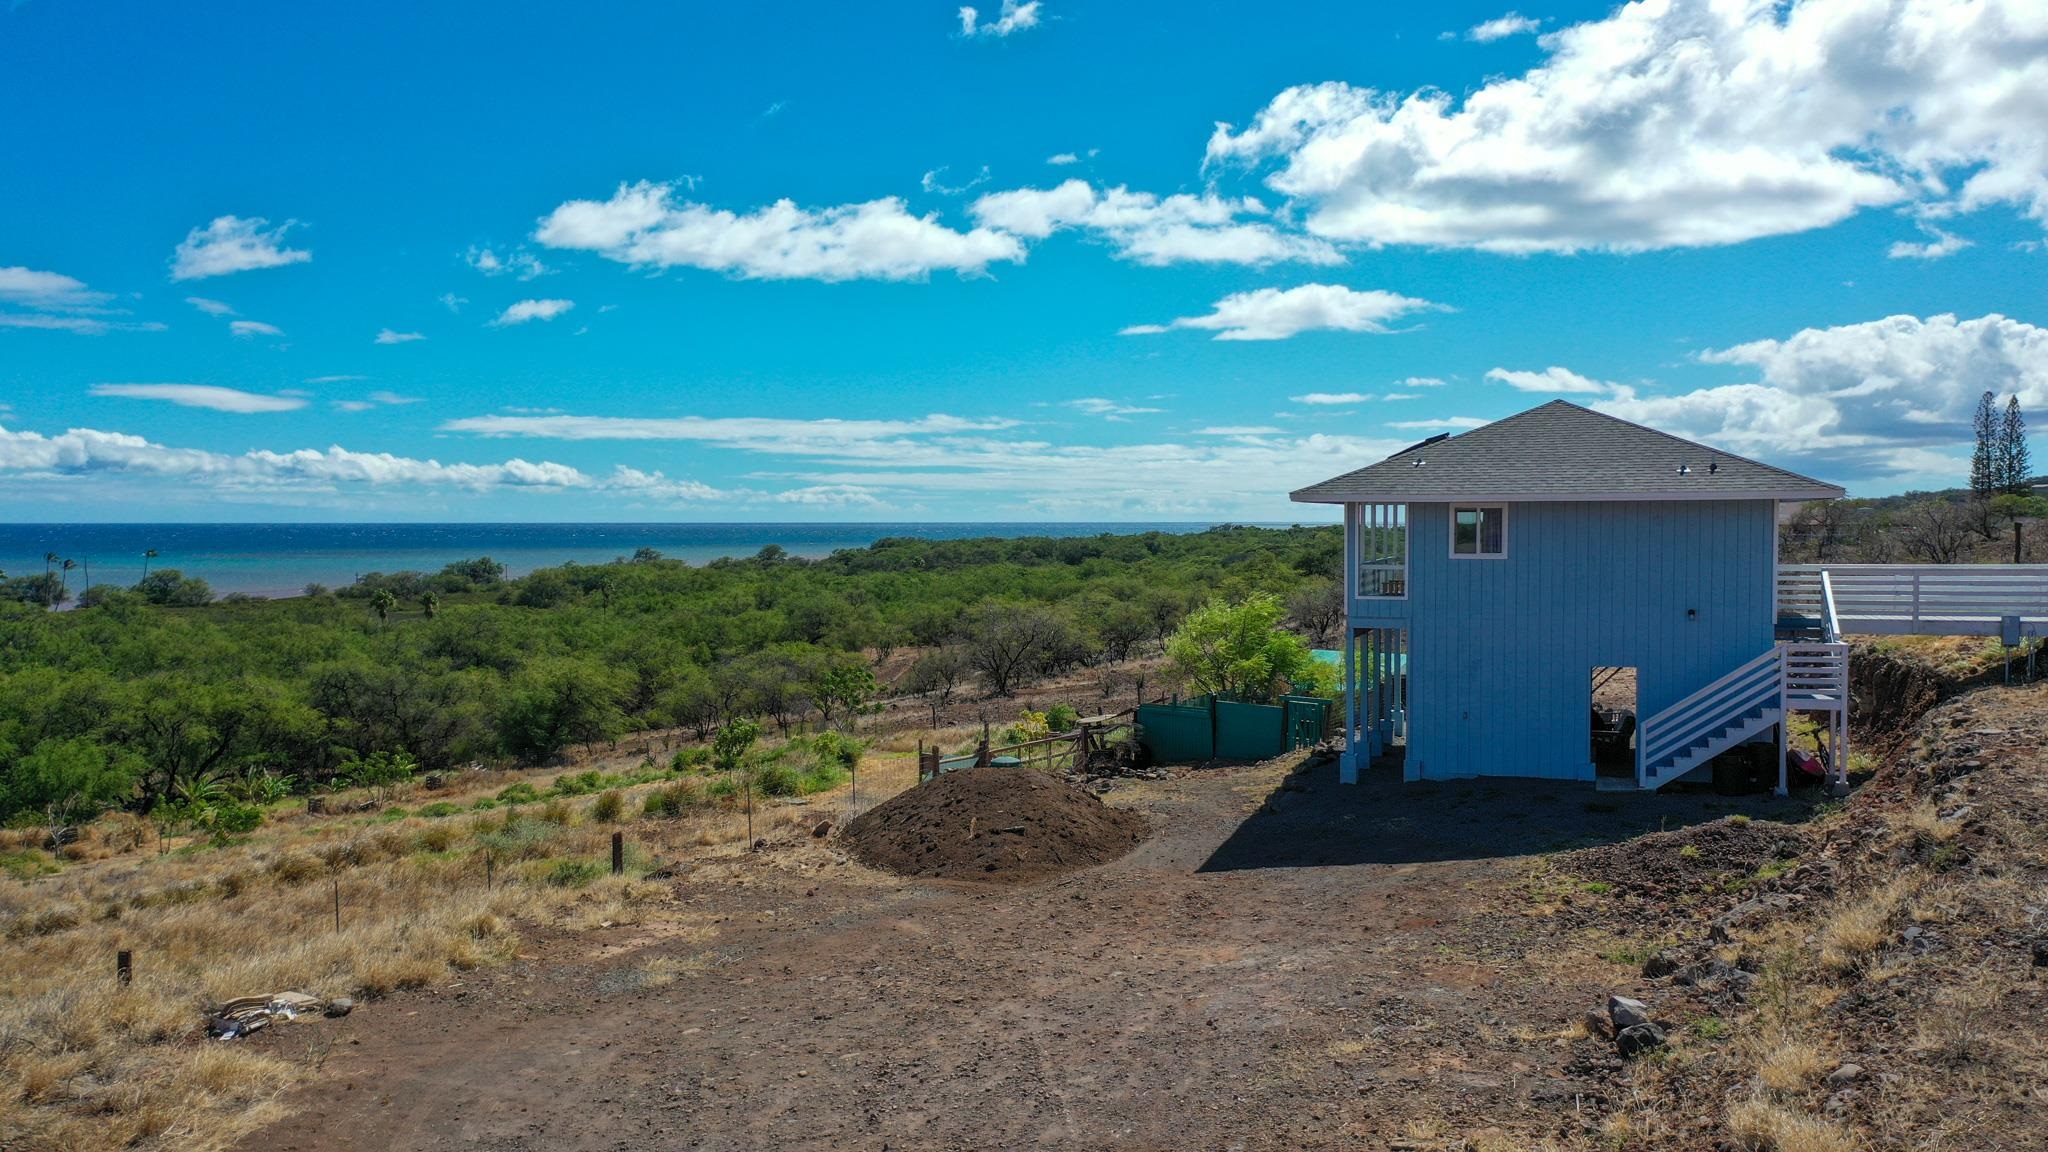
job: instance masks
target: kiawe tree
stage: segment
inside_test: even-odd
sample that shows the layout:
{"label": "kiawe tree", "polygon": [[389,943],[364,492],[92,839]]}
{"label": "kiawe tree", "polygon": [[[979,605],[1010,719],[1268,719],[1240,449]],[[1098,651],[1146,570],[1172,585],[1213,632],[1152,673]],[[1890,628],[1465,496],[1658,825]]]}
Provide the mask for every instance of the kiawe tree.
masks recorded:
{"label": "kiawe tree", "polygon": [[1166,653],[1175,671],[1190,685],[1203,692],[1227,694],[1249,702],[1266,702],[1286,687],[1295,691],[1326,692],[1331,678],[1302,639],[1278,627],[1286,612],[1279,600],[1269,593],[1256,593],[1234,604],[1216,600],[1191,614],[1167,642]]}

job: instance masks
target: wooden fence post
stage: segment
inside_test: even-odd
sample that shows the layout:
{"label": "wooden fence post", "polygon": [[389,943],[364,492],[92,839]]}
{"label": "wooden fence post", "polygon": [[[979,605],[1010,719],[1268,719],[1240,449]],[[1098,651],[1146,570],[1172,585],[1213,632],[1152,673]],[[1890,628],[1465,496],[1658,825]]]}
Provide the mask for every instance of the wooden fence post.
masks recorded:
{"label": "wooden fence post", "polygon": [[622,875],[624,868],[623,839],[623,833],[619,831],[613,831],[611,839],[611,871],[613,875]]}
{"label": "wooden fence post", "polygon": [[130,950],[122,949],[117,951],[117,984],[124,987],[132,984],[132,954]]}

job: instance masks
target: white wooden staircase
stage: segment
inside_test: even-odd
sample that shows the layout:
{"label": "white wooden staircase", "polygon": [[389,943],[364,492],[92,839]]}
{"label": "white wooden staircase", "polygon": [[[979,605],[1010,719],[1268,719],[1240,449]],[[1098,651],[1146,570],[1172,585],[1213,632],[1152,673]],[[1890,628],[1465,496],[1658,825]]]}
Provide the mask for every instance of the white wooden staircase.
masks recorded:
{"label": "white wooden staircase", "polygon": [[1841,643],[1829,577],[1822,572],[1818,600],[1817,639],[1782,640],[1738,668],[1637,724],[1637,785],[1656,790],[1776,726],[1781,792],[1784,787],[1784,721],[1791,711],[1825,713],[1831,738],[1827,750],[1835,778],[1845,775],[1848,695],[1848,644]]}

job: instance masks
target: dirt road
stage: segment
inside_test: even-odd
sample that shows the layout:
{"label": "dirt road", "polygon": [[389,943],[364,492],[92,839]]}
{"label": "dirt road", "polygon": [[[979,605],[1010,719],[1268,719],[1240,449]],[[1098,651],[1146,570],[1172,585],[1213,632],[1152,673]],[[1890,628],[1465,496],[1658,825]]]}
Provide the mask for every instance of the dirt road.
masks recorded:
{"label": "dirt road", "polygon": [[831,842],[792,842],[745,861],[701,867],[676,885],[674,902],[646,925],[536,940],[519,964],[470,976],[461,987],[382,1000],[333,1025],[288,1029],[267,1044],[333,1043],[316,1083],[289,1099],[294,1118],[247,1141],[246,1149],[343,1149],[1235,1148],[1384,1147],[1396,1136],[1417,1144],[1498,1128],[1517,1138],[1567,1134],[1596,1119],[1614,1069],[1601,1045],[1559,1042],[1557,1033],[1610,989],[1634,986],[1633,968],[1589,957],[1583,934],[1566,944],[1545,908],[1571,890],[1543,892],[1535,854],[1742,811],[1764,816],[1774,801],[1597,796],[1586,786],[1507,782],[1403,786],[1386,778],[1342,789],[1328,770],[1295,776],[1264,766],[1119,787],[1110,801],[1146,812],[1154,832],[1135,852],[1104,867],[1029,887],[985,890],[900,881],[837,860]]}

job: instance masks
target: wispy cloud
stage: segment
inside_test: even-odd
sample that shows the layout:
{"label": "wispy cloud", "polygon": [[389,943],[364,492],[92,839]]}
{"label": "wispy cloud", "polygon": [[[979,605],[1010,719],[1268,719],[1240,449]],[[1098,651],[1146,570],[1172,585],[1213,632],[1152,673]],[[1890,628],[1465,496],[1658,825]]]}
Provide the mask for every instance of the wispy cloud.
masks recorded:
{"label": "wispy cloud", "polygon": [[260,336],[280,337],[284,334],[282,330],[271,324],[247,319],[238,319],[230,322],[229,327],[232,334],[238,337],[249,338]]}
{"label": "wispy cloud", "polygon": [[1541,29],[1541,21],[1510,11],[1503,15],[1472,26],[1466,33],[1467,38],[1476,42],[1487,43],[1518,35],[1533,34]]}
{"label": "wispy cloud", "polygon": [[1111,243],[1119,256],[1147,266],[1198,263],[1262,266],[1289,262],[1328,265],[1344,262],[1337,249],[1318,239],[1285,232],[1267,219],[1271,212],[1254,197],[1224,197],[1211,193],[1161,196],[1120,186],[1099,190],[1083,179],[1069,179],[1050,189],[1026,188],[984,194],[971,205],[970,212],[983,227],[1028,240],[1038,240],[1064,230],[1079,230]]}
{"label": "wispy cloud", "polygon": [[384,328],[378,332],[373,342],[380,345],[394,345],[419,341],[427,339],[424,334],[417,332],[401,332],[388,328]]}
{"label": "wispy cloud", "polygon": [[1922,224],[1922,230],[1930,237],[1925,243],[1915,243],[1904,241],[1894,242],[1887,250],[1888,257],[1894,259],[1939,260],[1955,254],[1973,246],[1973,242],[1939,228]]}
{"label": "wispy cloud", "polygon": [[1311,392],[1306,394],[1291,396],[1290,400],[1295,403],[1308,405],[1333,406],[1356,404],[1366,402],[1375,398],[1370,394],[1357,392]]}
{"label": "wispy cloud", "polygon": [[216,218],[204,228],[193,228],[174,251],[170,277],[176,281],[215,277],[251,270],[278,267],[310,261],[312,253],[284,247],[284,235],[296,222],[291,220],[270,229],[267,220],[259,217],[245,218],[229,215]]}
{"label": "wispy cloud", "polygon": [[487,276],[513,275],[524,282],[546,274],[550,271],[539,259],[523,249],[515,249],[501,255],[491,247],[473,246],[464,253],[464,260],[470,267]]}
{"label": "wispy cloud", "polygon": [[333,374],[306,378],[304,382],[308,384],[322,384],[361,381],[369,378],[363,375],[355,374]]}
{"label": "wispy cloud", "polygon": [[80,280],[61,274],[15,266],[0,268],[0,306],[12,306],[26,311],[0,311],[0,328],[35,329],[72,332],[81,335],[97,335],[112,331],[162,331],[163,323],[126,321],[127,310],[112,307],[113,295],[93,290]]}
{"label": "wispy cloud", "polygon": [[994,21],[982,21],[979,9],[969,6],[960,7],[957,13],[961,35],[968,38],[981,37],[1006,37],[1016,32],[1033,28],[1041,22],[1041,0],[1003,0]]}
{"label": "wispy cloud", "polygon": [[1100,397],[1088,397],[1063,402],[1064,406],[1072,408],[1089,415],[1101,417],[1113,421],[1120,421],[1129,416],[1163,412],[1162,408],[1127,404]]}
{"label": "wispy cloud", "polygon": [[943,166],[926,172],[919,183],[924,192],[951,196],[964,194],[975,187],[985,183],[990,179],[990,168],[984,164],[975,176],[965,182],[955,185],[946,184],[943,179],[949,168]]}
{"label": "wispy cloud", "polygon": [[195,296],[187,296],[184,301],[207,315],[219,317],[231,316],[236,315],[236,311],[231,305],[218,300]]}
{"label": "wispy cloud", "polygon": [[1481,418],[1456,416],[1443,418],[1393,422],[1388,422],[1387,427],[1404,430],[1461,430],[1475,428],[1485,425],[1490,421]]}
{"label": "wispy cloud", "polygon": [[1559,366],[1552,366],[1542,371],[1512,370],[1497,367],[1488,371],[1485,378],[1525,392],[1561,394],[1613,394],[1620,390],[1620,386],[1610,382],[1594,380]]}
{"label": "wispy cloud", "polygon": [[95,396],[165,401],[180,406],[240,414],[271,413],[297,410],[308,403],[303,396],[259,394],[221,386],[171,383],[103,383],[90,386],[90,393]]}
{"label": "wispy cloud", "polygon": [[499,327],[517,325],[537,320],[544,321],[551,320],[573,309],[575,302],[565,299],[528,299],[516,302],[505,309],[491,324]]}
{"label": "wispy cloud", "polygon": [[1286,290],[1267,288],[1230,295],[1218,301],[1208,315],[1178,318],[1167,324],[1136,325],[1121,330],[1124,335],[1154,334],[1173,329],[1200,329],[1217,331],[1213,339],[1245,341],[1285,339],[1306,331],[1326,330],[1385,334],[1388,322],[1421,310],[1445,310],[1442,305],[1385,291],[1358,291],[1338,285],[1309,284]]}

